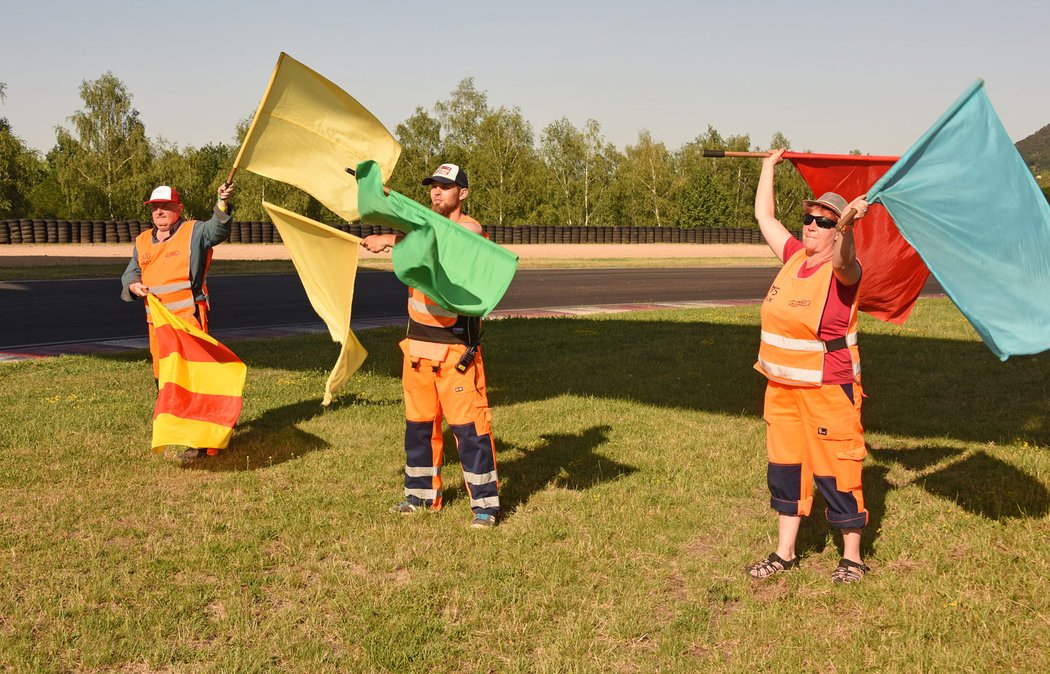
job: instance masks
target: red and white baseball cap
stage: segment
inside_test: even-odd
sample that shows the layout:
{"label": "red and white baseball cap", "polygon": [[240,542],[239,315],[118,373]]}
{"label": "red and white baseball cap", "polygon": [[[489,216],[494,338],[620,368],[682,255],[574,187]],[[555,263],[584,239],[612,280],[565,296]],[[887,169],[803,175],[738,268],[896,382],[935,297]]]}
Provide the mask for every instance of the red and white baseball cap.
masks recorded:
{"label": "red and white baseball cap", "polygon": [[144,204],[167,202],[181,203],[180,197],[175,188],[168,186],[159,186],[152,191],[149,200],[145,201]]}
{"label": "red and white baseball cap", "polygon": [[435,182],[441,184],[448,185],[455,184],[463,188],[468,188],[468,182],[466,172],[457,165],[449,163],[445,163],[438,167],[433,174],[422,181],[422,185],[428,185]]}

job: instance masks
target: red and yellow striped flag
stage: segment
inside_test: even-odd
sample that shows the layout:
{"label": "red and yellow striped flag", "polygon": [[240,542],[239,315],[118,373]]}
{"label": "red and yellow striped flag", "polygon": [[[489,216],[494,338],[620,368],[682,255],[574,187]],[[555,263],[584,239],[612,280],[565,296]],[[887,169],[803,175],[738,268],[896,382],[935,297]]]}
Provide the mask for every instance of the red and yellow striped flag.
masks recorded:
{"label": "red and yellow striped flag", "polygon": [[156,450],[167,445],[178,445],[196,448],[226,448],[242,407],[242,397],[247,368],[235,354],[216,340],[195,326],[187,324],[169,311],[152,294],[147,297],[156,333],[159,368],[159,391],[154,413],[152,448]]}

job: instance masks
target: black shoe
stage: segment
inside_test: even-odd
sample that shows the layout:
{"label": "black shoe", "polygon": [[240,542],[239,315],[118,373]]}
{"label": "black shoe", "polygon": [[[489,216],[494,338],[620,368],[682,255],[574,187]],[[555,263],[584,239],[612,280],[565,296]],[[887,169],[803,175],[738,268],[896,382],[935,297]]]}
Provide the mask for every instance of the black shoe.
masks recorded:
{"label": "black shoe", "polygon": [[179,457],[179,461],[183,463],[190,463],[200,459],[208,458],[207,449],[188,448]]}
{"label": "black shoe", "polygon": [[848,584],[860,582],[870,570],[870,567],[862,563],[855,562],[845,558],[841,558],[836,568],[832,574],[832,582],[835,584]]}
{"label": "black shoe", "polygon": [[791,560],[784,560],[773,551],[766,560],[761,560],[750,565],[747,570],[751,578],[758,579],[768,578],[780,573],[788,571],[798,566],[799,560],[797,555]]}

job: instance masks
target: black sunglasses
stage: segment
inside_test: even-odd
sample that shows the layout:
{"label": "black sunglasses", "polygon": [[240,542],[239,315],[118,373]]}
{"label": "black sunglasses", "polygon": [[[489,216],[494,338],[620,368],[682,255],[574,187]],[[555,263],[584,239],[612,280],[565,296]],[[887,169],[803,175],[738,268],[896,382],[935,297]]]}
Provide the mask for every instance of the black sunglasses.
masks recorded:
{"label": "black sunglasses", "polygon": [[813,215],[814,214],[804,214],[801,219],[805,225],[811,224],[815,221],[818,227],[826,229],[834,228],[837,224],[837,221],[826,217]]}

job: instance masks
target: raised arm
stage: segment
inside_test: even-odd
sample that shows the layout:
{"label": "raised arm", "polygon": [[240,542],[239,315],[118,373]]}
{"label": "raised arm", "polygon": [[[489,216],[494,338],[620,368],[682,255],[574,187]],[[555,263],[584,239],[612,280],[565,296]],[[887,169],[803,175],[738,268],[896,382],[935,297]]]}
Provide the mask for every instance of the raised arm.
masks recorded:
{"label": "raised arm", "polygon": [[776,165],[782,162],[785,149],[773,150],[763,161],[761,172],[755,198],[755,217],[765,240],[777,257],[783,262],[783,255],[786,242],[792,235],[782,223],[775,216],[774,174]]}
{"label": "raised arm", "polygon": [[213,208],[212,217],[206,221],[202,221],[199,228],[201,245],[205,248],[210,248],[229,239],[232,216],[232,206],[230,199],[234,192],[234,183],[224,183],[217,189],[217,200]]}
{"label": "raised arm", "polygon": [[840,283],[847,286],[851,286],[857,283],[861,277],[861,267],[856,257],[856,247],[853,232],[853,223],[865,216],[869,206],[864,195],[853,200],[847,208],[856,211],[853,220],[848,226],[838,226],[833,246],[832,261],[834,273]]}

